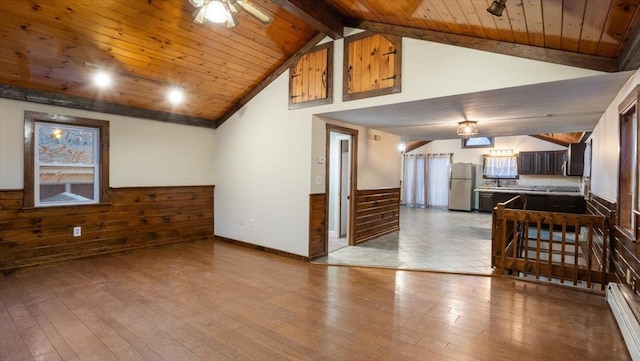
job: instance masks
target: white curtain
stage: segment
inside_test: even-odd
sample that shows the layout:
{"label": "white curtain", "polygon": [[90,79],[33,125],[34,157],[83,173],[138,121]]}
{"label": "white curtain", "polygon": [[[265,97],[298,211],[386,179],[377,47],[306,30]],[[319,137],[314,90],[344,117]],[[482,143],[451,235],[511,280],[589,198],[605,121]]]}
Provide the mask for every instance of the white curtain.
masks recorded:
{"label": "white curtain", "polygon": [[425,207],[429,206],[438,207],[446,207],[448,204],[448,190],[450,174],[450,166],[451,154],[420,154],[418,155],[405,155],[404,176],[404,204],[409,206],[420,207]]}
{"label": "white curtain", "polygon": [[517,158],[514,156],[489,156],[485,158],[484,172],[484,176],[495,178],[514,178],[518,175],[517,162]]}
{"label": "white curtain", "polygon": [[426,207],[425,197],[426,199],[426,181],[425,183],[426,175],[426,155],[422,154],[418,155],[405,155],[404,178],[404,203],[409,206]]}
{"label": "white curtain", "polygon": [[432,154],[428,156],[428,193],[428,207],[448,207],[448,195],[450,179],[450,174],[451,154]]}

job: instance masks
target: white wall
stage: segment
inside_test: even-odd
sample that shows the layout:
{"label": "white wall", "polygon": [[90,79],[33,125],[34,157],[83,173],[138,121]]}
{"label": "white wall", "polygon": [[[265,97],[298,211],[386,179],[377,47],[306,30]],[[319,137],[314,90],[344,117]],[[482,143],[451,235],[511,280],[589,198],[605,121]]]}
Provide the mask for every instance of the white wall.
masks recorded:
{"label": "white wall", "polygon": [[629,80],[614,99],[598,122],[591,136],[592,142],[592,168],[591,191],[596,194],[617,203],[618,185],[619,140],[619,114],[618,107],[620,104],[634,88],[640,84],[640,73],[637,71]]}
{"label": "white wall", "polygon": [[[444,153],[453,153],[453,162],[464,162],[477,164],[476,171],[476,181],[478,186],[483,183],[482,175],[483,155],[488,154],[491,148],[461,148],[461,139],[452,139],[450,140],[437,140],[414,150],[407,154]],[[516,153],[527,151],[546,151],[565,150],[568,148],[556,144],[528,136],[510,136],[506,137],[495,137],[494,149],[511,149]],[[545,185],[564,186],[579,186],[580,177],[571,177],[548,175],[519,175],[518,184],[525,185]]]}
{"label": "white wall", "polygon": [[[313,115],[326,112],[436,97],[498,88],[596,75],[598,72],[417,40],[403,39],[402,93],[342,103],[342,80],[343,40],[336,41],[334,51],[334,100],[332,104],[288,111],[288,72],[284,73],[217,130],[214,162],[216,170],[216,234],[222,236],[305,256],[308,252],[309,193],[325,193],[325,184],[315,185],[315,177],[320,176],[324,179],[325,165],[316,163],[317,156],[325,156],[325,123]],[[359,148],[358,189],[398,186],[400,170],[397,137],[383,134],[380,142],[369,140],[371,130],[361,130]],[[255,219],[256,227],[250,227],[249,219]],[[499,74],[486,69],[500,69]]]}
{"label": "white wall", "polygon": [[215,130],[175,124],[53,106],[4,99],[0,99],[0,189],[22,189],[24,161],[23,154],[24,110],[96,119],[110,121],[110,187],[152,186],[214,185],[214,167],[211,161],[215,143]]}

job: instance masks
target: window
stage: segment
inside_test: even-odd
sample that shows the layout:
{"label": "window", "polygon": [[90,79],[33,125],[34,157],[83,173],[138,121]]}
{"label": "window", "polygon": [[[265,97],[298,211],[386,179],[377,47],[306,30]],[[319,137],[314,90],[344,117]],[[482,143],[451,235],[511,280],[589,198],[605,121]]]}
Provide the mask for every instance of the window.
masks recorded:
{"label": "window", "polygon": [[26,207],[39,207],[103,203],[108,201],[108,122],[96,120],[31,112],[25,112],[25,199],[24,203]]}
{"label": "window", "polygon": [[490,148],[494,146],[494,137],[470,137],[468,138],[463,138],[462,141],[462,148]]}

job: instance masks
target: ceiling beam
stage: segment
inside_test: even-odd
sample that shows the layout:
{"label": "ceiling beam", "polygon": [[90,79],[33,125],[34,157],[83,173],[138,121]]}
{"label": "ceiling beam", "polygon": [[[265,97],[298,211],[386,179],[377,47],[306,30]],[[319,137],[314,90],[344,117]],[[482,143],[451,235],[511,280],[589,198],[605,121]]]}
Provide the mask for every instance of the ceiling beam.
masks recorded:
{"label": "ceiling beam", "polygon": [[214,120],[146,109],[114,103],[78,97],[65,94],[60,94],[0,84],[0,98],[10,99],[63,107],[133,117],[173,123],[208,128],[216,128],[217,126]]}
{"label": "ceiling beam", "polygon": [[559,133],[545,134],[531,135],[531,137],[551,142],[552,143],[567,147],[573,143],[580,143],[584,137],[585,132],[575,132],[571,133]]}
{"label": "ceiling beam", "polygon": [[405,152],[406,153],[410,152],[419,148],[433,141],[411,141],[413,142],[408,142],[406,143]]}
{"label": "ceiling beam", "polygon": [[337,12],[323,1],[313,0],[272,0],[273,3],[277,4],[286,10],[295,15],[309,25],[335,40],[343,37],[343,16]]}
{"label": "ceiling beam", "polygon": [[216,120],[216,127],[221,125],[238,111],[252,99],[288,69],[294,64],[306,53],[317,45],[321,41],[326,37],[323,33],[319,33],[307,43],[266,78],[257,86],[253,89],[229,109],[226,113]]}
{"label": "ceiling beam", "polygon": [[446,44],[524,58],[571,66],[607,72],[615,72],[619,69],[616,59],[598,56],[520,44],[492,40],[415,28],[380,23],[357,19],[347,18],[344,22],[345,26],[367,30],[379,33],[396,35],[411,38]]}
{"label": "ceiling beam", "polygon": [[638,69],[640,66],[640,26],[636,25],[633,30],[631,34],[627,40],[625,44],[622,52],[618,60],[618,65],[619,71],[634,70]]}

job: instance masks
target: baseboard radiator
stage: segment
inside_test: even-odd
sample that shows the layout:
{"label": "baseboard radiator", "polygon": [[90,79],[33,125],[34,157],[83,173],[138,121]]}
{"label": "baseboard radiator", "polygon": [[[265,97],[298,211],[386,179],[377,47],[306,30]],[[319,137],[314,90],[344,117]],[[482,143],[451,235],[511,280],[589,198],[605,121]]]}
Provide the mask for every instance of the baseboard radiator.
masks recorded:
{"label": "baseboard radiator", "polygon": [[623,294],[618,284],[609,282],[606,293],[606,298],[615,317],[620,329],[633,361],[640,361],[640,324],[634,315]]}

